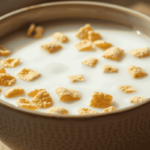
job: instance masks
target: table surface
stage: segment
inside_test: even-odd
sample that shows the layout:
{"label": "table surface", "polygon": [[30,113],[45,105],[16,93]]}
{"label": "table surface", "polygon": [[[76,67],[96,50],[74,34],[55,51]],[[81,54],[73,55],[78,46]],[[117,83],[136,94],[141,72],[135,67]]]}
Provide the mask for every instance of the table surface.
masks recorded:
{"label": "table surface", "polygon": [[[150,16],[150,4],[149,4],[142,2],[138,2],[128,7],[130,8],[145,14],[149,16]],[[0,141],[0,150],[10,150],[10,148],[9,148]]]}

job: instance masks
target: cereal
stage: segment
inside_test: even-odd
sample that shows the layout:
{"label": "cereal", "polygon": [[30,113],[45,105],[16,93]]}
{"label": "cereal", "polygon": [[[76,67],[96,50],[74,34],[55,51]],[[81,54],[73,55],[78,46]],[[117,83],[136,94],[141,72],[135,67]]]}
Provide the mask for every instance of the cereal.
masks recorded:
{"label": "cereal", "polygon": [[140,58],[145,57],[150,55],[150,52],[149,47],[143,47],[145,48],[141,48],[130,51],[130,54],[136,57]]}
{"label": "cereal", "polygon": [[16,81],[15,77],[12,76],[8,74],[4,73],[3,73],[1,74],[0,75],[0,85],[3,86],[12,86],[15,82]]}
{"label": "cereal", "polygon": [[84,81],[84,77],[81,75],[73,75],[75,76],[71,76],[67,77],[69,78],[71,82],[82,81]]}
{"label": "cereal", "polygon": [[32,97],[32,101],[31,99],[32,103],[34,103],[37,107],[42,108],[46,108],[52,106],[52,102],[53,104],[52,99],[53,98],[51,98],[49,93],[45,90],[43,90],[39,92],[38,93],[33,99]]}
{"label": "cereal", "polygon": [[97,64],[98,61],[99,60],[93,57],[91,58],[89,58],[84,61],[82,61],[82,64],[87,65],[91,67],[95,67],[96,63]]}
{"label": "cereal", "polygon": [[26,68],[22,69],[18,74],[17,72],[17,77],[25,81],[31,81],[38,77],[39,75],[40,77],[40,73],[37,72],[33,70]]}
{"label": "cereal", "polygon": [[112,46],[112,44],[102,40],[96,40],[95,42],[94,40],[94,45],[95,45],[100,48],[105,50]]}
{"label": "cereal", "polygon": [[61,101],[72,101],[80,99],[80,96],[78,91],[64,88],[62,87],[58,87],[57,89],[56,87],[56,91],[55,89],[56,93]]}
{"label": "cereal", "polygon": [[118,68],[108,65],[102,65],[102,67],[101,67],[104,73],[110,73],[108,72],[117,73],[118,72]]}
{"label": "cereal", "polygon": [[3,67],[7,68],[11,68],[15,67],[20,63],[20,59],[18,58],[6,58],[8,59],[4,59],[0,61],[0,63]]}
{"label": "cereal", "polygon": [[81,115],[95,114],[97,114],[99,113],[95,111],[88,108],[81,108],[78,110],[78,114]]}
{"label": "cereal", "polygon": [[41,38],[43,34],[44,30],[44,28],[40,26],[37,26],[35,29],[35,33],[33,37],[31,38]]}
{"label": "cereal", "polygon": [[2,73],[6,73],[5,69],[6,68],[2,67],[0,69],[0,75]]}
{"label": "cereal", "polygon": [[61,32],[57,32],[53,34],[52,37],[58,41],[63,43],[68,42],[68,37],[62,33]]}
{"label": "cereal", "polygon": [[95,31],[88,31],[88,39],[92,42],[93,42],[97,40],[101,39],[101,35],[98,33],[93,32]]}
{"label": "cereal", "polygon": [[30,97],[34,97],[35,96],[41,91],[46,90],[44,89],[36,89],[32,91],[27,93],[28,96]]}
{"label": "cereal", "polygon": [[106,108],[102,111],[103,113],[106,112],[110,112],[116,110],[115,107],[111,106],[107,108]]}
{"label": "cereal", "polygon": [[8,98],[12,98],[17,96],[25,94],[24,93],[24,89],[20,87],[13,87],[8,89],[4,92],[4,96]]}
{"label": "cereal", "polygon": [[88,40],[83,40],[79,41],[76,45],[75,43],[75,47],[76,47],[78,51],[87,51],[92,50],[92,43]]}
{"label": "cereal", "polygon": [[60,44],[54,41],[52,41],[46,44],[41,45],[41,47],[48,51],[50,53],[52,53],[61,49],[62,47]]}
{"label": "cereal", "polygon": [[126,85],[121,85],[117,87],[119,88],[119,89],[124,92],[127,93],[135,92],[136,90],[130,86]]}
{"label": "cereal", "polygon": [[19,107],[31,110],[37,110],[38,109],[36,105],[29,101],[28,99],[21,97],[22,98],[17,99],[17,103],[18,107]]}
{"label": "cereal", "polygon": [[140,103],[146,100],[147,100],[147,98],[137,97],[139,96],[135,96],[129,100],[131,101],[129,102],[136,104]]}
{"label": "cereal", "polygon": [[85,26],[81,27],[75,35],[77,38],[84,39],[88,39],[88,31],[93,31],[92,26],[91,28],[90,24],[86,24]]}
{"label": "cereal", "polygon": [[101,108],[109,107],[111,104],[111,102],[113,98],[111,95],[101,92],[97,92],[95,91],[92,96],[91,103],[90,101],[90,106],[94,107]]}
{"label": "cereal", "polygon": [[0,93],[2,91],[0,88]]}
{"label": "cereal", "polygon": [[112,59],[117,61],[123,56],[124,52],[125,51],[117,47],[112,47],[108,49],[103,53],[102,57],[105,58]]}
{"label": "cereal", "polygon": [[51,114],[62,114],[63,115],[64,114],[68,114],[69,113],[65,108],[59,107],[53,107],[49,109],[46,111],[46,113]]}
{"label": "cereal", "polygon": [[30,37],[33,33],[35,29],[35,24],[31,24],[29,27],[28,31],[27,32],[27,36]]}
{"label": "cereal", "polygon": [[146,76],[147,74],[142,68],[134,66],[135,65],[130,65],[128,69],[128,70],[132,77],[137,78]]}
{"label": "cereal", "polygon": [[0,46],[0,56],[7,56],[12,52],[10,50],[2,46]]}

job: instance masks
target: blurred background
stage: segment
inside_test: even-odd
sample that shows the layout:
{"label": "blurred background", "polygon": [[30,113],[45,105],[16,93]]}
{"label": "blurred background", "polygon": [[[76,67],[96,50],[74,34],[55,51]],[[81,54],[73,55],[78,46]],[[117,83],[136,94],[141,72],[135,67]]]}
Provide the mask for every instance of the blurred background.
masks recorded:
{"label": "blurred background", "polygon": [[[25,7],[33,5],[38,4],[49,2],[66,1],[68,0],[0,0],[0,16],[1,16],[12,11]],[[103,2],[113,4],[114,4],[130,8],[131,9],[138,11],[149,16],[150,16],[150,0],[92,0],[90,1]],[[1,142],[0,143],[0,150],[11,150]],[[70,0],[68,1],[72,1],[74,0]],[[81,1],[86,1],[84,0],[83,0]],[[77,1],[79,0],[75,0]],[[89,0],[85,0],[87,1]]]}

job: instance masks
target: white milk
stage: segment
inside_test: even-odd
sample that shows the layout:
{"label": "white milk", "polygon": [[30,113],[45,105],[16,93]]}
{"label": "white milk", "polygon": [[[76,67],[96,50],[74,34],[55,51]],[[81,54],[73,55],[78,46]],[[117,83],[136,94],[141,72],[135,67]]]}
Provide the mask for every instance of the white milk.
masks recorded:
{"label": "white milk", "polygon": [[[9,49],[12,50],[12,54],[6,58],[20,58],[21,63],[17,67],[13,68],[6,68],[6,72],[11,75],[16,77],[16,83],[12,86],[18,86],[23,87],[26,93],[37,88],[45,88],[50,94],[53,100],[53,107],[63,107],[67,109],[70,114],[78,114],[78,109],[83,107],[90,108],[97,111],[101,113],[103,109],[91,107],[89,106],[91,98],[93,92],[96,91],[107,93],[113,96],[113,100],[112,105],[117,109],[119,109],[133,105],[130,101],[131,97],[138,96],[150,98],[149,86],[150,88],[150,69],[149,65],[150,61],[150,57],[141,58],[141,59],[135,57],[129,54],[129,50],[130,51],[137,48],[147,47],[146,46],[150,47],[150,39],[142,34],[140,31],[133,30],[116,25],[91,24],[95,32],[97,32],[101,34],[103,40],[110,42],[114,46],[121,48],[126,52],[123,57],[119,62],[108,59],[105,59],[101,57],[104,51],[102,49],[96,48],[92,51],[86,51],[80,52],[73,46],[80,40],[74,36],[77,30],[85,24],[73,24],[65,25],[45,26],[45,33],[41,39],[33,39],[27,38],[23,32],[6,38],[0,44]],[[69,37],[69,42],[61,44],[63,47],[61,50],[51,54],[45,50],[40,47],[40,45],[55,40],[52,38],[52,34],[58,31],[62,32]],[[78,90],[81,96],[81,99],[76,101],[70,102],[64,102],[60,101],[55,92],[55,89],[60,86],[71,89]],[[41,76],[34,80],[30,82],[24,81],[18,78],[16,75],[22,68],[29,68],[41,73]],[[127,69],[130,65],[138,66],[144,69],[149,75],[143,78],[135,79],[130,75]],[[96,57],[99,61],[94,68],[81,64],[81,61],[91,57]],[[103,73],[101,66],[105,64],[111,65],[119,69],[119,73]],[[16,106],[17,106],[16,101],[18,97],[13,98],[5,98],[3,94],[6,89],[11,88],[9,87],[0,86],[2,90],[0,97],[3,100]],[[81,74],[85,77],[85,82],[81,82],[71,83],[67,76]],[[125,93],[121,91],[118,88],[119,85],[129,85],[136,89],[136,92],[130,93]],[[48,108],[44,109],[39,109],[37,110],[45,113]],[[25,94],[25,95],[19,97],[25,97],[30,100],[32,99]],[[1,60],[7,57],[0,57]]]}

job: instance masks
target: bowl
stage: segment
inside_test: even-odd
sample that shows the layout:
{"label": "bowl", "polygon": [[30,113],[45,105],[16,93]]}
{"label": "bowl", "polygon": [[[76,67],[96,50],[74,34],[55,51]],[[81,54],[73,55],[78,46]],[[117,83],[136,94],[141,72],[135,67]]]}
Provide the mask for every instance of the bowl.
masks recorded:
{"label": "bowl", "polygon": [[[68,116],[50,115],[43,113],[22,109],[0,100],[0,140],[3,142],[13,150],[46,150],[50,149],[55,150],[98,150],[138,150],[142,149],[146,150],[150,148],[150,98],[142,103],[106,114],[77,116],[77,115]],[[126,8],[114,5],[104,3],[75,1],[71,2],[65,2],[47,3],[28,7],[20,9],[0,17],[0,38],[6,37],[15,32],[26,29],[27,25],[33,22],[39,24],[49,22],[60,22],[86,21],[91,20],[100,22],[120,24],[129,28],[139,30],[148,36],[150,35],[150,18],[142,14]]]}

